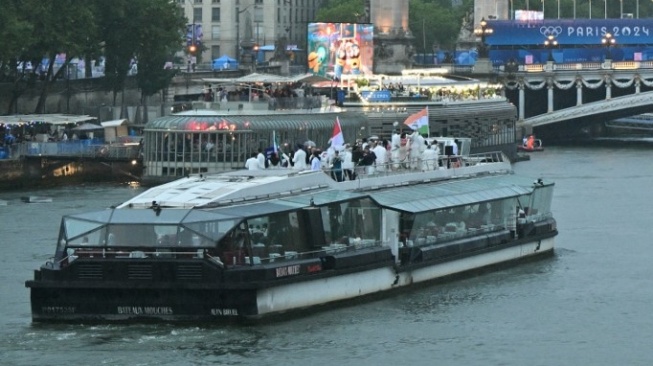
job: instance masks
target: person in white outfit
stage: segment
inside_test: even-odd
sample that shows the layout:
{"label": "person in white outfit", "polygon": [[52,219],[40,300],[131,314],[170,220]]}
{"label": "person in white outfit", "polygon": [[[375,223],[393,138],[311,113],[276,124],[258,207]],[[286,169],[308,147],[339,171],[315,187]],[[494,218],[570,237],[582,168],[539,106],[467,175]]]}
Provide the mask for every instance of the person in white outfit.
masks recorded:
{"label": "person in white outfit", "polygon": [[345,148],[341,154],[341,157],[343,161],[342,166],[344,173],[345,179],[349,180],[353,180],[354,164],[352,160],[352,150],[350,145],[346,143]]}
{"label": "person in white outfit", "polygon": [[259,170],[259,164],[256,153],[252,153],[251,157],[247,160],[245,164],[245,168],[249,170]]}
{"label": "person in white outfit", "polygon": [[296,170],[302,171],[307,170],[307,162],[306,164],[307,156],[306,151],[300,147],[298,147],[293,157],[293,168]]}
{"label": "person in white outfit", "polygon": [[399,167],[400,156],[401,140],[401,135],[398,133],[393,133],[391,140],[391,160],[393,164],[392,167],[396,171]]}
{"label": "person in white outfit", "polygon": [[421,169],[421,161],[420,163],[422,153],[426,149],[425,140],[416,130],[410,136],[410,169]]}
{"label": "person in white outfit", "polygon": [[384,172],[386,169],[386,157],[387,153],[386,149],[381,141],[377,141],[375,146],[372,150],[374,153],[376,157],[375,163],[376,167],[376,171],[380,172]]}
{"label": "person in white outfit", "polygon": [[436,153],[437,145],[436,141],[435,149],[433,145],[428,145],[426,149],[422,154],[421,158],[422,164],[422,170],[427,171],[433,170],[437,169],[438,163],[437,164],[438,154]]}
{"label": "person in white outfit", "polygon": [[262,149],[258,148],[258,153],[256,157],[259,164],[259,169],[261,170],[265,170],[266,168],[266,157],[263,153]]}

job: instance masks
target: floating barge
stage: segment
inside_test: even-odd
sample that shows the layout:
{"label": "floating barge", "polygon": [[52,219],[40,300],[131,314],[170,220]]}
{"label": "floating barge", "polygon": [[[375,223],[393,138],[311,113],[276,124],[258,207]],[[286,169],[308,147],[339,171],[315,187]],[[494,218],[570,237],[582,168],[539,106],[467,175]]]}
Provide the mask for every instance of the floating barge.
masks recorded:
{"label": "floating barge", "polygon": [[117,207],[63,217],[54,257],[34,272],[34,278],[25,282],[31,293],[31,313],[34,322],[201,321],[219,323],[237,320],[256,320],[389,291],[484,268],[553,254],[557,227],[551,211],[554,182],[515,176],[504,153],[467,155],[455,169],[441,161],[428,171],[377,167],[373,174],[360,174],[357,179],[337,182],[328,171],[300,172],[289,170],[236,171],[209,175],[194,175],[152,188]]}

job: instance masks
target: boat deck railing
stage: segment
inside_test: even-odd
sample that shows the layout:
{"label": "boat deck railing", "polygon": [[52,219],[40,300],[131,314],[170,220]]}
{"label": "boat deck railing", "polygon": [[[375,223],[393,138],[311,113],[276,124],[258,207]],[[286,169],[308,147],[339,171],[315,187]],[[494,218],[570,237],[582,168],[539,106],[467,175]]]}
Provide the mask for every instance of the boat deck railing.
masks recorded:
{"label": "boat deck railing", "polygon": [[327,167],[324,172],[332,178],[339,181],[360,180],[413,173],[440,170],[458,169],[467,167],[510,162],[505,154],[501,152],[488,152],[486,153],[480,153],[463,156],[457,155],[442,155],[432,159],[413,159],[407,158],[401,161],[395,161],[387,163],[368,166],[360,165],[355,165],[353,170],[341,169],[335,170]]}

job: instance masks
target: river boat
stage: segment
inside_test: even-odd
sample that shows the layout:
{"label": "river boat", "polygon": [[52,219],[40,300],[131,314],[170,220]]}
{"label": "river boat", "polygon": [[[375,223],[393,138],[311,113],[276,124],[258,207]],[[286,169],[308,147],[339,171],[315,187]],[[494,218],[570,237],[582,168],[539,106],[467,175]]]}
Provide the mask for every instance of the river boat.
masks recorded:
{"label": "river boat", "polygon": [[21,197],[21,200],[26,203],[50,203],[53,201],[52,197],[42,196],[23,196],[25,197]]}
{"label": "river boat", "polygon": [[528,152],[526,153],[535,152],[539,152],[544,151],[544,149],[543,144],[541,139],[535,139],[532,147],[530,147],[525,144],[518,144],[517,147],[517,151],[520,152]]}
{"label": "river boat", "polygon": [[340,182],[340,171],[242,170],[206,175],[193,175],[152,188],[117,206],[94,212],[66,215],[62,219],[54,256],[41,266],[26,283],[30,293],[33,322],[203,321],[217,324],[239,320],[272,319],[318,307],[386,293],[419,284],[553,254],[557,227],[551,211],[554,182],[521,177],[512,172],[509,159],[501,152],[456,157],[463,161],[454,168],[441,158],[416,170],[385,166]]}

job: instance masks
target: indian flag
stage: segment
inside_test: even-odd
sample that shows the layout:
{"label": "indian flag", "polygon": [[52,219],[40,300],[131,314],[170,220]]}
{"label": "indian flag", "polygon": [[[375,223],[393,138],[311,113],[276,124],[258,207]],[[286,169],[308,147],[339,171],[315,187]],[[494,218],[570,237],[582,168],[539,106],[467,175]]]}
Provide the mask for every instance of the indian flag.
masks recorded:
{"label": "indian flag", "polygon": [[337,150],[345,144],[344,135],[343,135],[340,123],[338,117],[336,117],[336,122],[335,122],[331,140],[331,147]]}
{"label": "indian flag", "polygon": [[413,130],[417,130],[420,134],[425,135],[429,135],[429,120],[428,107],[425,107],[424,109],[416,113],[411,115],[405,120],[404,124],[408,126]]}

